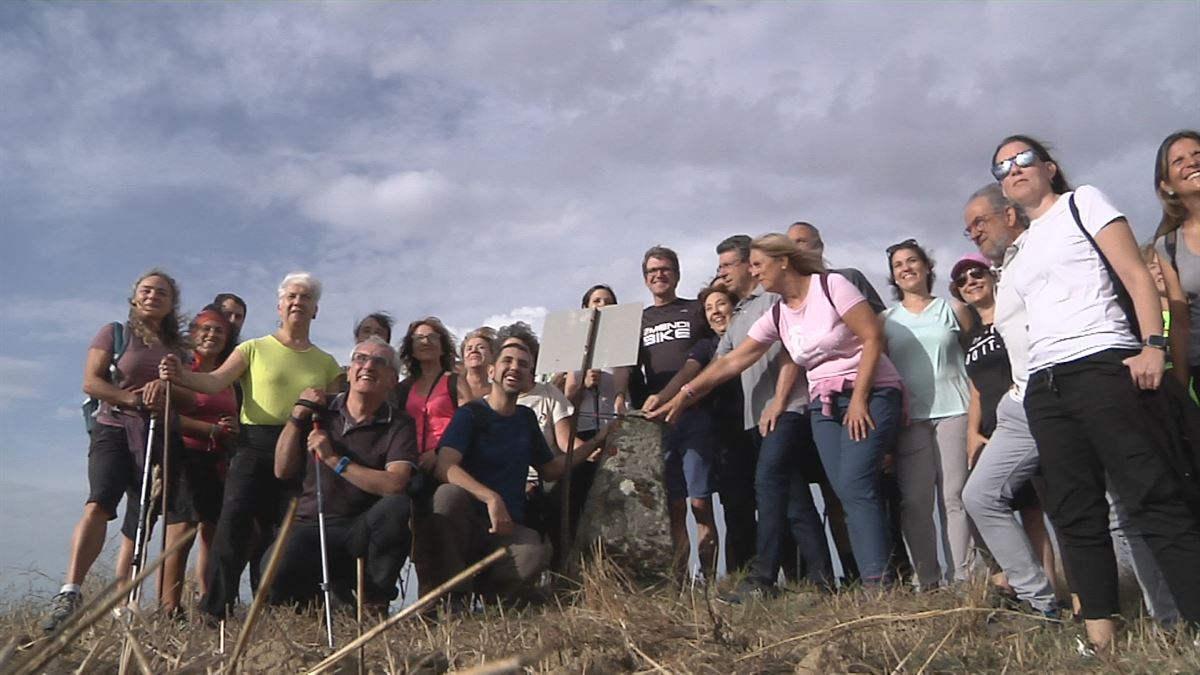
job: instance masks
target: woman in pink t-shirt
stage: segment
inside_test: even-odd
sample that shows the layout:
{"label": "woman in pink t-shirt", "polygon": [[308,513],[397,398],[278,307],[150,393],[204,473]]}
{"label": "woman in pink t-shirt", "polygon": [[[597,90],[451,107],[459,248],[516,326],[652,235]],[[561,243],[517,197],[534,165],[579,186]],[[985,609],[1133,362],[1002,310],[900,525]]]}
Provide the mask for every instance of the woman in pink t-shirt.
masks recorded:
{"label": "woman in pink t-shirt", "polygon": [[746,339],[732,353],[714,361],[670,401],[648,415],[672,421],[700,397],[756,362],[774,342],[781,341],[795,363],[806,369],[809,386],[811,423],[824,468],[846,511],[853,551],[865,583],[888,582],[889,531],[879,488],[882,456],[894,439],[901,419],[901,385],[899,375],[884,353],[884,340],[880,323],[857,289],[843,277],[827,272],[818,256],[803,251],[783,234],[768,234],[755,239],[751,246],[750,271],[766,290],[780,294],[783,300],[755,323]]}

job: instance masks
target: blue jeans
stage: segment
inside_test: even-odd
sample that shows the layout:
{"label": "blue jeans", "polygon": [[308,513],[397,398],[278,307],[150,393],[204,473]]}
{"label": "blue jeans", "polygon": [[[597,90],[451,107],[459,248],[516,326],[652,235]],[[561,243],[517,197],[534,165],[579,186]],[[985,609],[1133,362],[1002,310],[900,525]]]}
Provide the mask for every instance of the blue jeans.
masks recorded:
{"label": "blue jeans", "polygon": [[751,575],[758,582],[773,586],[776,580],[781,561],[781,543],[785,527],[790,527],[804,565],[805,578],[819,586],[828,587],[832,585],[832,565],[822,522],[816,510],[809,483],[816,480],[816,476],[805,476],[802,471],[804,454],[815,452],[811,426],[806,414],[785,411],[778,419],[775,429],[762,439],[755,474],[755,487],[758,516],[756,556]]}
{"label": "blue jeans", "polygon": [[850,392],[838,393],[833,400],[832,417],[822,414],[822,401],[814,401],[810,406],[813,434],[828,478],[844,508],[853,552],[865,584],[886,582],[890,545],[889,525],[879,485],[883,455],[895,440],[901,418],[901,391],[890,388],[873,388],[868,401],[869,414],[875,425],[864,440],[852,441],[842,422],[850,401]]}

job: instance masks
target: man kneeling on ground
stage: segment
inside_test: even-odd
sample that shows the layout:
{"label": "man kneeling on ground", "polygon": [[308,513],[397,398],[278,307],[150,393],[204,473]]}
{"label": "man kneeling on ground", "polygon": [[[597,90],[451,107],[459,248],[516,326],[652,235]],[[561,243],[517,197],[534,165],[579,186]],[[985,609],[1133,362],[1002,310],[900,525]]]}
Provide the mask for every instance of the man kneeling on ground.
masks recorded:
{"label": "man kneeling on ground", "polygon": [[[459,408],[443,436],[438,453],[437,476],[442,481],[433,498],[434,580],[427,586],[436,587],[499,546],[507,547],[509,555],[480,575],[474,585],[467,581],[456,588],[452,606],[461,607],[465,596],[474,591],[508,597],[533,580],[547,565],[553,549],[534,530],[524,525],[527,469],[532,466],[545,481],[555,481],[565,472],[568,455],[552,453],[531,409],[517,404],[518,395],[530,385],[533,363],[529,349],[522,343],[514,342],[502,346],[488,370],[492,385],[488,397]],[[578,465],[603,448],[608,435],[615,429],[614,423],[569,455],[574,466]]]}
{"label": "man kneeling on ground", "polygon": [[404,494],[418,458],[413,420],[384,401],[399,379],[396,351],[380,338],[373,335],[355,346],[348,371],[349,391],[327,401],[324,392],[308,388],[293,407],[292,415],[276,445],[275,475],[282,480],[305,476],[296,519],[268,599],[273,603],[311,603],[319,595],[322,575],[316,480],[310,453],[319,458],[326,525],[326,540],[331,589],[340,601],[351,604],[356,581],[356,558],[365,558],[365,604],[380,613],[397,597],[397,580],[410,549],[410,499]]}

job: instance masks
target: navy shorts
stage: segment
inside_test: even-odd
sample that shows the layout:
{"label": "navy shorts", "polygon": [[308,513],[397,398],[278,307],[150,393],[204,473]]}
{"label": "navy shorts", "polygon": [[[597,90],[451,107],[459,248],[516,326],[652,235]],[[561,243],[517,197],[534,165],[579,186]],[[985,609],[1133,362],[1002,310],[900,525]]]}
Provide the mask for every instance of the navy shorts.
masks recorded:
{"label": "navy shorts", "polygon": [[697,499],[711,497],[714,491],[713,466],[715,455],[714,433],[709,412],[701,408],[694,408],[684,412],[675,426],[664,428],[662,435],[662,447],[664,455],[664,479],[668,499],[692,498]]}

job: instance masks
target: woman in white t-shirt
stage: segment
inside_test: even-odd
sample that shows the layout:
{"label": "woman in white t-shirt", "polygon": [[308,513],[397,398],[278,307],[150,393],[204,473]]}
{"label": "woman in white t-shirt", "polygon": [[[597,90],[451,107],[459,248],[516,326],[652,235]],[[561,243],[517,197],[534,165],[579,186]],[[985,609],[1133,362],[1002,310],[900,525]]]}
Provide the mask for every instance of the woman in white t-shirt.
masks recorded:
{"label": "woman in white t-shirt", "polygon": [[[925,591],[939,586],[942,580],[967,582],[970,528],[961,496],[967,475],[967,411],[970,398],[963,343],[974,322],[968,309],[963,303],[933,296],[934,264],[926,251],[912,238],[888,248],[891,286],[899,303],[881,313],[889,356],[899,372],[909,395],[909,424],[900,431],[897,442],[895,471],[901,496],[901,520],[917,586]],[[946,553],[947,569],[943,575],[939,563],[939,541],[934,524],[935,516],[940,519],[942,534],[950,549]]]}
{"label": "woman in white t-shirt", "polygon": [[[1120,497],[1156,557],[1184,619],[1194,625],[1200,621],[1200,586],[1193,578],[1200,565],[1200,526],[1184,499],[1180,482],[1156,448],[1144,406],[1156,398],[1165,367],[1162,317],[1156,290],[1126,219],[1097,188],[1085,185],[1072,192],[1061,170],[1040,141],[1019,134],[1004,139],[994,151],[992,172],[1008,197],[1022,206],[1032,219],[1027,234],[1004,268],[1003,284],[1010,285],[1027,306],[1029,338],[1029,383],[1024,403],[1047,485],[1046,509],[1059,532],[1067,562],[1071,566],[1089,639],[1099,649],[1112,650],[1116,629],[1111,617],[1119,613],[1116,564],[1110,535],[1105,482]],[[1113,275],[1127,288],[1133,317],[1121,306]]]}

